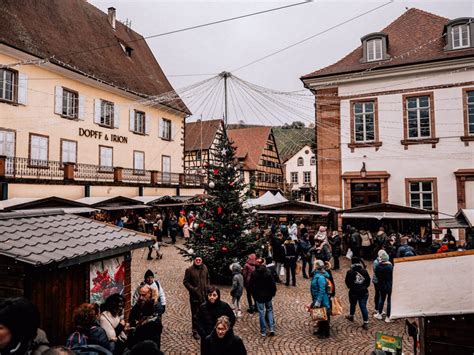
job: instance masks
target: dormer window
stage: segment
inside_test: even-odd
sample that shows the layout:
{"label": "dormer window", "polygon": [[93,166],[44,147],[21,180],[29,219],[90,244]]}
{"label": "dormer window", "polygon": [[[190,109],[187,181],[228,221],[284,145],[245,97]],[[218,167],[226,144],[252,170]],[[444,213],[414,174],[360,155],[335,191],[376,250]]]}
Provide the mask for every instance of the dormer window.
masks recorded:
{"label": "dormer window", "polygon": [[473,36],[474,28],[474,18],[463,17],[465,18],[459,18],[452,20],[446,24],[444,33],[446,42],[444,49],[449,51],[450,50],[457,50],[472,47],[474,40]]}
{"label": "dormer window", "polygon": [[367,61],[383,60],[382,53],[382,39],[372,39],[374,40],[367,41]]}
{"label": "dormer window", "polygon": [[133,48],[130,47],[126,45],[121,42],[119,42],[120,45],[125,54],[129,57],[133,56],[132,55]]}
{"label": "dormer window", "polygon": [[469,28],[467,24],[461,24],[463,25],[458,25],[451,27],[452,43],[453,49],[465,48],[470,46],[469,33]]}
{"label": "dormer window", "polygon": [[362,45],[363,51],[361,61],[361,63],[386,60],[390,57],[387,52],[388,44],[388,36],[384,33],[378,32],[369,34],[361,38]]}

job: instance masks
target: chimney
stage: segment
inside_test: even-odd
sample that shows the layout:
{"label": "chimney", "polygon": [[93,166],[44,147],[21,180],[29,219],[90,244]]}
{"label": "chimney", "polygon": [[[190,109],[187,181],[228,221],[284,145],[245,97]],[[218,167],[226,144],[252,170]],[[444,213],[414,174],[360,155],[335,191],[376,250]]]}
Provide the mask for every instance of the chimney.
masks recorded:
{"label": "chimney", "polygon": [[113,7],[109,7],[108,10],[108,21],[114,30],[115,30],[116,26],[116,9]]}

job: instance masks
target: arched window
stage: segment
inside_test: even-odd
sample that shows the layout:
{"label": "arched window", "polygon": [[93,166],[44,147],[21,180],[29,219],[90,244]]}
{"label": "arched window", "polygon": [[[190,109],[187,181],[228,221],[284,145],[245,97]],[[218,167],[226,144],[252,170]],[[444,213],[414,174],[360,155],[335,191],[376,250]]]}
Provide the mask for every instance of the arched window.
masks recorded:
{"label": "arched window", "polygon": [[297,166],[302,166],[304,165],[304,161],[302,157],[299,157],[297,160]]}

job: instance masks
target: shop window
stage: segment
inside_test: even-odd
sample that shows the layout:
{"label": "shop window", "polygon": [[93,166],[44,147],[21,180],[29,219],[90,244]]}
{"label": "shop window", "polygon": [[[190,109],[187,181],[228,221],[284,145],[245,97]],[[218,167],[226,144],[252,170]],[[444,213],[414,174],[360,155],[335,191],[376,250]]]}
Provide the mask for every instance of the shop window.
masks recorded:
{"label": "shop window", "polygon": [[375,203],[381,203],[381,184],[373,182],[366,183],[358,182],[356,183],[351,183],[351,207],[355,207],[360,206],[367,205]]}

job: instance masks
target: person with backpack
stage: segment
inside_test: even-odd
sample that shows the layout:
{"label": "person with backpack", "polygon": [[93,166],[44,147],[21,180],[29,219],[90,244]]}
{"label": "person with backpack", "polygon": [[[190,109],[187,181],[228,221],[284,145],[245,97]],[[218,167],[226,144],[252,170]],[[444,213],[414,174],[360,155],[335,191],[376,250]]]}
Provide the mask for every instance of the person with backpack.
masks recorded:
{"label": "person with backpack", "polygon": [[386,252],[382,252],[380,257],[380,261],[375,269],[375,274],[378,280],[378,287],[380,294],[378,305],[378,312],[373,316],[377,319],[382,320],[383,318],[383,313],[384,303],[387,299],[387,315],[385,319],[386,324],[391,322],[390,316],[391,314],[391,295],[392,289],[393,271],[393,267],[389,260],[389,256]]}
{"label": "person with backpack", "polygon": [[285,263],[284,263],[286,274],[286,281],[285,285],[289,287],[290,276],[291,272],[292,286],[296,286],[296,275],[297,253],[296,245],[291,237],[288,237],[283,246],[285,257]]}
{"label": "person with backpack", "polygon": [[73,319],[75,330],[67,339],[66,346],[73,351],[80,353],[82,351],[87,352],[88,347],[91,351],[88,353],[105,354],[111,354],[112,348],[105,330],[98,324],[99,308],[97,304],[84,303],[74,310]]}
{"label": "person with backpack", "polygon": [[396,253],[396,258],[406,257],[417,256],[416,252],[412,246],[408,245],[408,237],[404,236],[405,237],[400,238],[400,244],[401,244]]}
{"label": "person with backpack", "polygon": [[327,319],[326,321],[319,321],[318,324],[319,325],[318,330],[313,333],[323,340],[330,337],[330,321],[331,305],[330,296],[334,289],[333,284],[330,280],[330,277],[325,268],[325,263],[321,260],[317,260],[315,264],[315,272],[312,279],[310,290],[312,298],[312,302],[311,307],[316,308],[324,307],[326,309]]}
{"label": "person with backpack", "polygon": [[369,295],[368,289],[371,280],[369,275],[358,257],[352,257],[351,262],[351,267],[347,272],[345,279],[346,286],[349,288],[350,314],[345,318],[352,322],[354,321],[354,317],[356,305],[359,304],[363,319],[363,323],[362,327],[366,330],[368,330],[369,318],[368,316],[367,303]]}

